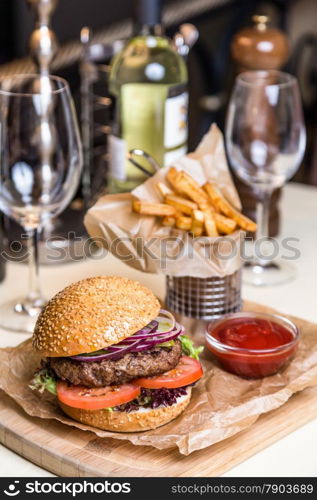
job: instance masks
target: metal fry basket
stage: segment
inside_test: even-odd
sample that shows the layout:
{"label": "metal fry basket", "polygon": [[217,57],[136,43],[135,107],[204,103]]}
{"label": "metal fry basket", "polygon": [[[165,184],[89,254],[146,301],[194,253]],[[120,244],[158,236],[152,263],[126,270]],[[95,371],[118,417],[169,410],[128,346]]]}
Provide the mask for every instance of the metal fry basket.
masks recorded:
{"label": "metal fry basket", "polygon": [[201,278],[188,276],[178,277],[168,275],[166,278],[166,307],[177,313],[181,314],[188,317],[204,320],[211,320],[216,319],[225,314],[235,312],[240,310],[242,305],[241,294],[241,268],[232,274],[222,277]]}

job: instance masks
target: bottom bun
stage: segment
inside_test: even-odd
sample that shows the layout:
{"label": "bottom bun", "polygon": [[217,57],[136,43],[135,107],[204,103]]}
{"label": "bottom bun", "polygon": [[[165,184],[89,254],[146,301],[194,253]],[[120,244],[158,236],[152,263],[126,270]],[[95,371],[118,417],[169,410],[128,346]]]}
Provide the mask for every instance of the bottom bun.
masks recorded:
{"label": "bottom bun", "polygon": [[174,419],[181,414],[190,402],[191,394],[191,387],[188,386],[186,395],[179,397],[176,403],[170,406],[157,408],[153,409],[149,408],[141,408],[136,411],[127,412],[115,411],[109,411],[105,409],[97,410],[86,410],[70,407],[59,401],[58,402],[62,410],[69,416],[75,420],[99,429],[117,432],[134,432],[150,430],[166,424]]}

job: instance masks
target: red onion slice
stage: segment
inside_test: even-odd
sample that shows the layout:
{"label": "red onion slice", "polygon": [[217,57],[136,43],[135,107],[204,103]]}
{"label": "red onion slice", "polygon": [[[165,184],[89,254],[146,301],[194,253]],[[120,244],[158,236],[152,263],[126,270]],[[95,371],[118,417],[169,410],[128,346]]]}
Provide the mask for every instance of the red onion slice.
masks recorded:
{"label": "red onion slice", "polygon": [[170,341],[175,339],[181,334],[184,332],[184,328],[181,326],[177,324],[177,327],[172,331],[166,334],[157,336],[154,336],[142,342],[131,350],[131,352],[139,352],[143,350],[147,350],[158,344],[159,344]]}
{"label": "red onion slice", "polygon": [[115,359],[121,357],[128,352],[140,342],[139,340],[124,348],[119,349],[117,352],[111,352],[110,350],[104,354],[95,355],[89,356],[82,355],[72,356],[71,359],[74,359],[78,361],[100,361],[106,359]]}
{"label": "red onion slice", "polygon": [[125,342],[131,339],[140,339],[148,336],[151,332],[156,331],[159,325],[159,322],[155,320],[153,320],[146,326],[137,332],[127,339],[126,339],[121,342]]}
{"label": "red onion slice", "polygon": [[[158,344],[173,340],[183,332],[183,327],[176,322],[174,316],[168,311],[161,309],[158,317],[143,328],[130,337],[114,345],[109,346],[106,350],[100,350],[95,353],[72,356],[69,358],[79,361],[100,361],[106,359],[117,359],[129,352],[137,352],[150,349],[154,346]],[[168,319],[168,326],[165,324]]]}
{"label": "red onion slice", "polygon": [[155,334],[143,341],[141,342],[145,344],[149,342],[156,341],[163,342],[169,337],[176,337],[183,333],[184,329],[182,326],[176,323],[176,325],[174,329],[169,332],[162,334]]}
{"label": "red onion slice", "polygon": [[[170,312],[163,309],[160,309],[160,315],[155,319],[159,321],[158,329],[158,333],[167,333],[172,330],[174,329],[175,325],[176,322],[174,317]],[[170,320],[171,324],[164,328],[164,322],[165,324],[167,318]]]}

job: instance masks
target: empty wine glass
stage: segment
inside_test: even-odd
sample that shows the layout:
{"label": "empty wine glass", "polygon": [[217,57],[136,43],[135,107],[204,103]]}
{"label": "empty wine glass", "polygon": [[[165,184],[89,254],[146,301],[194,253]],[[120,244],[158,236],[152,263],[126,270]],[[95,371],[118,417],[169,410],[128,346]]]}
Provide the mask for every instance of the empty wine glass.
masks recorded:
{"label": "empty wine glass", "polygon": [[228,157],[230,163],[237,176],[248,185],[252,186],[257,197],[257,220],[258,228],[256,236],[255,255],[252,260],[246,263],[243,276],[246,283],[256,285],[271,285],[284,282],[294,277],[294,267],[285,261],[272,261],[269,255],[268,242],[268,230],[270,199],[273,190],[280,187],[296,173],[303,158],[306,142],[306,136],[299,90],[296,78],[292,75],[274,70],[269,71],[250,71],[240,74],[237,78],[228,109],[225,134]]}
{"label": "empty wine glass", "polygon": [[68,84],[65,80],[54,76],[20,75],[4,79],[0,85],[0,209],[23,227],[27,241],[27,250],[29,262],[29,290],[26,297],[0,305],[0,327],[21,332],[32,332],[38,315],[45,303],[39,283],[38,266],[38,238],[39,232],[51,218],[63,211],[74,195],[80,179],[82,163],[81,144],[76,116]]}

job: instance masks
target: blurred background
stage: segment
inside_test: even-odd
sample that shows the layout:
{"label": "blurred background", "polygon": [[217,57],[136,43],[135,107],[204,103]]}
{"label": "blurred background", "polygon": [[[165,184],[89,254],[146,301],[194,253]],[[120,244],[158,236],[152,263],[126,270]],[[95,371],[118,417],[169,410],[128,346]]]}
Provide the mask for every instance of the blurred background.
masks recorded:
{"label": "blurred background", "polygon": [[[270,1],[248,0],[165,0],[164,23],[167,27],[167,33],[172,37],[181,23],[192,23],[198,28],[199,37],[189,54],[188,61],[190,94],[189,145],[190,151],[194,148],[212,121],[216,121],[222,128],[228,100],[236,70],[230,49],[235,34],[245,27],[251,26],[253,14],[265,14],[270,16],[270,25],[281,30],[288,37],[290,46],[289,55],[283,68],[297,76],[299,80],[304,103],[305,117],[308,135],[308,145],[305,159],[295,178],[296,181],[317,185],[316,109],[317,91],[317,2],[313,0],[274,0]],[[57,56],[54,63],[54,72],[66,78],[70,81],[74,94],[78,96],[79,86],[80,32],[83,26],[89,26],[95,36],[109,44],[124,35],[129,36],[132,29],[131,17],[133,4],[128,0],[65,0],[59,2],[52,17],[52,27],[62,48],[69,48],[63,55],[63,60]],[[29,52],[29,39],[34,26],[34,16],[26,0],[0,0],[0,76],[16,68],[18,72],[25,71]]]}
{"label": "blurred background", "polygon": [[[197,29],[198,37],[186,56],[189,76],[189,152],[194,149],[213,121],[223,130],[228,103],[235,77],[243,69],[282,69],[298,77],[303,101],[304,115],[307,132],[307,146],[303,161],[293,181],[317,186],[317,106],[317,1],[311,0],[163,0],[163,22],[167,35],[175,40],[184,24]],[[133,28],[132,17],[133,2],[129,0],[41,0],[0,0],[0,79],[10,74],[38,72],[38,53],[31,46],[41,4],[51,6],[47,24],[52,28],[54,47],[46,46],[45,35],[41,43],[33,38],[33,45],[41,46],[42,53],[55,53],[49,61],[49,72],[65,78],[69,81],[80,120],[84,151],[84,174],[78,193],[70,206],[62,215],[62,221],[56,229],[59,234],[69,234],[70,226],[76,235],[85,236],[82,220],[85,212],[107,188],[107,172],[109,168],[109,154],[107,150],[107,137],[110,133],[113,114],[111,95],[108,91],[109,64],[114,53],[122,48],[122,41],[131,36]],[[244,213],[255,218],[256,197],[253,191],[235,177],[235,181],[243,204]],[[280,189],[272,196],[270,212],[270,236],[279,234],[279,209]],[[20,240],[21,228],[6,216],[4,220],[5,232],[11,241]],[[42,235],[43,241],[52,232],[52,228]],[[47,262],[46,255],[41,255],[41,262]]]}
{"label": "blurred background", "polygon": [[[301,111],[292,119],[298,98],[280,85],[278,102],[285,103],[285,111],[278,117],[266,86],[263,101],[259,98],[257,85],[253,89],[257,104],[250,113],[244,99],[240,99],[247,131],[252,120],[252,134],[246,142],[246,148],[260,142],[265,151],[274,151],[273,158],[283,152],[285,162],[276,162],[273,179],[280,175],[282,182],[271,183],[270,197],[260,186],[261,167],[253,178],[253,182],[244,183],[237,177],[233,153],[226,156],[246,215],[259,221],[263,235],[277,236],[282,233],[280,201],[284,183],[297,171],[292,180],[298,183],[317,186],[317,0],[163,0],[162,26],[170,40],[160,37],[160,0],[0,0],[0,82],[7,76],[35,73],[46,79],[49,74],[61,76],[69,82],[79,120],[81,142],[78,135],[78,151],[83,150],[83,162],[78,161],[79,178],[69,198],[70,203],[37,227],[27,239],[35,265],[30,267],[30,284],[38,274],[38,264],[55,264],[56,249],[67,249],[66,257],[57,263],[79,260],[96,252],[96,247],[84,249],[89,237],[82,221],[88,209],[104,194],[131,190],[130,180],[144,182],[146,173],[135,175],[127,158],[127,152],[135,148],[147,151],[161,164],[173,165],[175,152],[180,156],[194,149],[214,121],[223,132],[236,75],[246,70],[281,70],[297,77],[302,97],[305,127]],[[22,140],[20,149],[12,148],[12,164],[20,169],[18,196],[22,214],[31,205],[20,199],[25,190],[25,164],[32,174],[41,163],[42,152],[55,144],[54,133],[41,142],[40,154],[33,159],[33,137],[36,127],[29,121],[24,129],[17,108],[13,105],[18,135],[12,126],[1,128],[19,139],[28,138],[27,149]],[[10,217],[14,198],[10,198],[6,214],[0,214],[0,281],[4,279],[6,260],[26,262],[26,235],[19,218]],[[39,168],[32,188],[35,193],[41,193],[46,181],[43,169]],[[307,149],[295,144],[296,130],[307,130]],[[6,182],[17,196],[16,181],[12,182],[9,161]],[[1,161],[1,186],[5,186],[5,169]],[[23,91],[16,100],[21,103],[27,96]],[[311,191],[308,187],[292,185],[296,189]],[[66,144],[64,131],[55,126]],[[42,208],[35,198],[32,209]],[[261,134],[258,116],[263,116]],[[189,97],[187,125],[187,89]],[[7,153],[2,141],[1,153]],[[11,113],[2,113],[5,120]],[[299,151],[297,164],[293,159]],[[41,116],[40,129],[45,121]],[[243,146],[238,152],[244,155]],[[157,149],[150,149],[156,142]],[[266,201],[264,219],[264,197]],[[4,104],[8,101],[5,93]]]}

